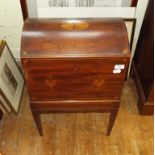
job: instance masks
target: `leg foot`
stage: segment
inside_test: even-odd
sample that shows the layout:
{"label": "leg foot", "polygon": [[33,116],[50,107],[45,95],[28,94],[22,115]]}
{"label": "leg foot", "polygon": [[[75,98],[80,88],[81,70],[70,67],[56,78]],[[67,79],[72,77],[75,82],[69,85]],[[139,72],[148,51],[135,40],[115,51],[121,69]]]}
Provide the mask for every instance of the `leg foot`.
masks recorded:
{"label": "leg foot", "polygon": [[114,110],[113,109],[110,113],[109,124],[108,123],[107,135],[109,136],[110,135],[115,121],[118,111],[118,109]]}
{"label": "leg foot", "polygon": [[39,112],[35,111],[32,110],[32,114],[37,128],[40,136],[44,136],[43,135],[42,127],[41,120]]}

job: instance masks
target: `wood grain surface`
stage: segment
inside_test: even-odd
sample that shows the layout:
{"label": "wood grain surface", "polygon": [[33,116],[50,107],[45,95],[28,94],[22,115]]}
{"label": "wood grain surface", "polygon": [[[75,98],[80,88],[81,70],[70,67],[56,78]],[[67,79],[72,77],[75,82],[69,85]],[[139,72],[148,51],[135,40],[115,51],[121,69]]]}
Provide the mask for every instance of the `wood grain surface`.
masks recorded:
{"label": "wood grain surface", "polygon": [[138,98],[135,85],[133,80],[129,79],[125,84],[121,97],[120,109],[114,126],[113,131],[109,137],[105,135],[107,127],[109,114],[97,113],[85,113],[49,114],[41,115],[43,125],[43,129],[45,134],[44,137],[40,137],[37,133],[29,106],[29,98],[25,89],[24,95],[22,100],[20,112],[18,116],[13,116],[15,114],[5,115],[0,123],[0,153],[3,155],[27,155],[31,154],[36,155],[153,155],[153,116],[140,116],[138,110],[137,106]]}
{"label": "wood grain surface", "polygon": [[[114,19],[103,18],[99,19],[27,19],[25,22],[22,35],[21,46],[21,57],[38,58],[54,58],[75,57],[94,57],[117,56],[129,57],[129,46],[127,32],[123,19]],[[77,23],[79,25],[88,25],[84,29],[76,28]],[[72,27],[68,29],[63,27],[64,24],[72,25]]]}
{"label": "wood grain surface", "polygon": [[[51,59],[33,59],[35,58],[27,59],[23,59],[23,65],[26,76],[26,79],[30,96],[32,100],[76,100],[93,99],[118,100],[120,99],[120,95],[122,88],[123,83],[125,79],[128,66],[129,58],[120,58],[111,58],[89,59],[80,59],[76,58],[72,59],[62,59],[64,60],[58,59],[59,60]],[[113,74],[113,71],[116,64],[124,64],[125,68],[121,72],[120,74]]]}
{"label": "wood grain surface", "polygon": [[[110,114],[108,129],[106,134],[110,135],[119,107],[120,95],[124,81],[125,80],[130,56],[127,33],[124,21],[121,19],[110,19],[104,18],[106,19],[27,19],[24,24],[21,42],[21,57],[23,68],[30,97],[30,105],[34,119],[40,135],[43,136],[40,114],[50,112],[61,111],[72,112],[76,111],[78,112],[82,111],[89,112],[93,111],[96,112],[109,112]],[[118,64],[124,66],[123,68],[115,69]],[[120,74],[115,74],[116,70]]]}

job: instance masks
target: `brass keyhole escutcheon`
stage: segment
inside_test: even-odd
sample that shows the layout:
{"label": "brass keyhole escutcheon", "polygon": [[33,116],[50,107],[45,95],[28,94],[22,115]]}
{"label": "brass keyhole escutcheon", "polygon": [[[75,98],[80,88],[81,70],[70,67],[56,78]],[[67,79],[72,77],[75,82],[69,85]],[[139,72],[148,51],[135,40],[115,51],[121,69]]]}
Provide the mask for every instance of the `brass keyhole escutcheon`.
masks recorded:
{"label": "brass keyhole escutcheon", "polygon": [[78,67],[74,67],[74,71],[77,71],[78,69]]}

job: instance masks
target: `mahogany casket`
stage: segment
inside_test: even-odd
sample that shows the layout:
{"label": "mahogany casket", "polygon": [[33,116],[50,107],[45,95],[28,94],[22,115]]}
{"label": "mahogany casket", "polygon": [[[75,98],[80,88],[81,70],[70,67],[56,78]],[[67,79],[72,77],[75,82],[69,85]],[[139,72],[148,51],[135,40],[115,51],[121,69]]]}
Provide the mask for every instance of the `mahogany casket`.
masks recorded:
{"label": "mahogany casket", "polygon": [[130,55],[127,33],[124,21],[121,19],[111,19],[105,18],[107,19],[27,19],[24,25],[21,42],[21,58],[22,64],[30,99],[30,105],[34,119],[40,135],[43,135],[40,114],[54,112],[110,112],[110,116],[107,134],[109,135],[113,126],[119,107],[121,91],[126,77]]}

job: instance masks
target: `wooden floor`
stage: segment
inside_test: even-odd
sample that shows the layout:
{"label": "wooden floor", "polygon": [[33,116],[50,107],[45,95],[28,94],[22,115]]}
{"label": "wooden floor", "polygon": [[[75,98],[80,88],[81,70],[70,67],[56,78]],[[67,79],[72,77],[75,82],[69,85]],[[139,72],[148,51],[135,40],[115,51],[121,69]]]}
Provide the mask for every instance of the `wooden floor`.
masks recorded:
{"label": "wooden floor", "polygon": [[44,137],[41,138],[38,134],[32,118],[28,103],[28,99],[26,91],[25,91],[19,115],[15,116],[12,114],[4,116],[0,124],[0,153],[4,155],[153,155],[153,116],[140,116],[136,105],[137,101],[136,88],[135,90],[134,81],[129,79],[125,84],[121,99],[121,105],[113,130],[111,136],[106,136],[106,131],[108,120],[108,114],[97,114],[93,113],[85,114],[60,114],[42,115],[43,128],[44,132]]}

